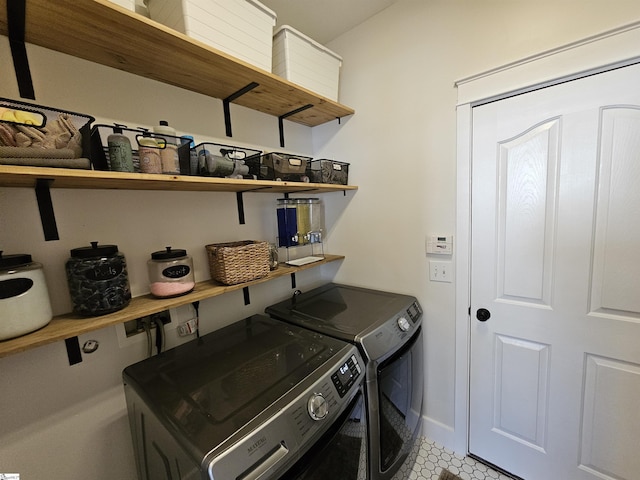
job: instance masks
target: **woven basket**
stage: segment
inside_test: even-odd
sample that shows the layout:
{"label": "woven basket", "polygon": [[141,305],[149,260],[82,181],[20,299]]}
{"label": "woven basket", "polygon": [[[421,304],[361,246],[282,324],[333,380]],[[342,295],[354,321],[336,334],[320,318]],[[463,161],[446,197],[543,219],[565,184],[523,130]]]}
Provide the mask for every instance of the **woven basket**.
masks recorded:
{"label": "woven basket", "polygon": [[269,274],[269,250],[267,241],[245,241],[211,244],[205,246],[207,252],[211,277],[215,280],[226,285],[232,285],[247,282],[264,277]]}

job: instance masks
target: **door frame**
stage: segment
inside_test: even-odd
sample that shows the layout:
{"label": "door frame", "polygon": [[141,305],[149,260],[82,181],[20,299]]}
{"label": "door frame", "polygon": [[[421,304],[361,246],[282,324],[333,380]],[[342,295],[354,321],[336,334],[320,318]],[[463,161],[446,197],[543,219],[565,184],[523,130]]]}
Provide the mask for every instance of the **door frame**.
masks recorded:
{"label": "door frame", "polygon": [[456,226],[455,317],[455,390],[453,450],[457,453],[464,455],[468,454],[469,420],[470,341],[471,325],[470,304],[471,282],[470,271],[471,263],[471,201],[472,131],[473,107],[501,99],[633,64],[640,63],[640,20],[633,23],[611,30],[460,80],[455,83],[458,95],[456,110],[457,120]]}

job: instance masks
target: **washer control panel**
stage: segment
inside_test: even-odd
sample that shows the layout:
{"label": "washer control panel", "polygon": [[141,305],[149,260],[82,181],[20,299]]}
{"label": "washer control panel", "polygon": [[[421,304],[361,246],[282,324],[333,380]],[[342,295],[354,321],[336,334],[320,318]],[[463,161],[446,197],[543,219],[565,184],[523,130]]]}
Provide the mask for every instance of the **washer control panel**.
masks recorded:
{"label": "washer control panel", "polygon": [[327,401],[321,393],[314,393],[309,399],[307,405],[309,416],[314,420],[318,421],[324,419],[328,415],[329,411],[329,406]]}
{"label": "washer control panel", "polygon": [[344,397],[361,373],[361,368],[355,355],[353,355],[332,374],[331,378],[335,387],[340,397]]}

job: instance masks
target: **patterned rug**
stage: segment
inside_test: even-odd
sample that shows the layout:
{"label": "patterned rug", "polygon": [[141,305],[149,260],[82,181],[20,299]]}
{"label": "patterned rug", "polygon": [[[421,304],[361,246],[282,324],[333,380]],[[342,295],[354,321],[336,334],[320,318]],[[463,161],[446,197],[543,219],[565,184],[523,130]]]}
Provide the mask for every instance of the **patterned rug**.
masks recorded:
{"label": "patterned rug", "polygon": [[438,480],[462,480],[460,477],[452,473],[445,469],[444,468],[441,472]]}

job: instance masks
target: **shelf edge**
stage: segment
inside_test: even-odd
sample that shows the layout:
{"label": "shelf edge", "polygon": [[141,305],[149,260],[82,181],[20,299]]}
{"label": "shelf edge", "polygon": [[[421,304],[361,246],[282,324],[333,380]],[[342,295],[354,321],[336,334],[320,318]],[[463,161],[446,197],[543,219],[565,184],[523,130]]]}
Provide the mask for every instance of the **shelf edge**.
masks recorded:
{"label": "shelf edge", "polygon": [[133,298],[129,306],[117,312],[99,317],[84,317],[72,314],[58,315],[46,326],[34,332],[12,339],[0,341],[0,358],[6,357],[97,330],[115,325],[173,308],[218,296],[272,280],[281,277],[329,263],[343,260],[345,256],[325,254],[325,258],[320,261],[297,267],[280,264],[276,270],[272,271],[265,277],[241,284],[227,286],[208,280],[197,283],[194,291],[184,296],[165,299],[157,299],[149,294]]}
{"label": "shelf edge", "polygon": [[37,180],[42,179],[52,180],[50,188],[99,189],[145,190],[240,192],[257,192],[274,193],[297,192],[314,192],[318,193],[348,190],[358,190],[357,186],[347,185],[261,180],[248,180],[179,175],[169,175],[134,173],[43,167],[0,165],[0,186],[31,188],[35,187]]}

